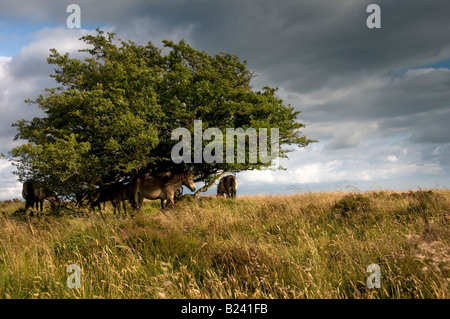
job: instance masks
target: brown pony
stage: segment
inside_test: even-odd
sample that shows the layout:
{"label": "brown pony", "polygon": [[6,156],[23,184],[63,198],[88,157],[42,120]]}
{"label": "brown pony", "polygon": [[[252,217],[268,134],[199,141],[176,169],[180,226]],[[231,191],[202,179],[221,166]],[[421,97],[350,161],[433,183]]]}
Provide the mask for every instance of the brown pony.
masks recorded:
{"label": "brown pony", "polygon": [[174,208],[174,196],[177,190],[183,185],[187,186],[192,191],[196,191],[195,183],[193,179],[194,175],[190,170],[186,170],[179,173],[166,172],[153,175],[147,174],[135,177],[130,183],[130,191],[132,198],[130,201],[135,208],[140,209],[144,198],[153,200],[160,199],[161,201],[161,208]]}
{"label": "brown pony", "polygon": [[43,206],[44,200],[48,200],[53,207],[57,206],[60,202],[59,198],[55,195],[47,195],[44,191],[43,187],[38,183],[30,180],[23,183],[22,196],[26,201],[25,212],[29,208],[33,209],[34,205],[36,205],[36,210],[43,212]]}
{"label": "brown pony", "polygon": [[129,184],[125,185],[120,183],[115,183],[105,187],[105,188],[97,192],[95,200],[91,202],[91,208],[95,211],[95,207],[98,207],[101,215],[101,209],[100,204],[109,201],[111,202],[114,208],[114,216],[116,213],[116,209],[118,212],[118,217],[120,214],[120,203],[122,205],[125,217],[127,214],[125,201],[130,198],[130,189]]}
{"label": "brown pony", "polygon": [[238,185],[236,177],[232,175],[228,175],[226,176],[221,178],[218,185],[217,192],[217,196],[223,196],[223,194],[226,194],[226,197],[236,198],[236,194]]}

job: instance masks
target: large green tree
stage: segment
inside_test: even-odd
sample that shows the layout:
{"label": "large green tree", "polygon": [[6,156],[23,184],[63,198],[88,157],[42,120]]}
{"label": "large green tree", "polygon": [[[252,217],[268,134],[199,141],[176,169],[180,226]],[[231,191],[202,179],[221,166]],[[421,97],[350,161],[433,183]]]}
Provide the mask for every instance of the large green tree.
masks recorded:
{"label": "large green tree", "polygon": [[[49,88],[34,100],[26,100],[31,104],[36,104],[45,112],[45,116],[37,117],[30,121],[21,120],[14,124],[18,130],[17,139],[24,139],[26,143],[11,150],[9,154],[20,180],[33,179],[41,181],[63,196],[71,197],[80,190],[131,178],[137,174],[151,170],[163,170],[174,169],[176,165],[171,158],[171,150],[178,141],[170,139],[175,128],[184,127],[194,134],[194,120],[202,120],[202,130],[213,127],[221,130],[225,136],[226,128],[278,128],[280,145],[279,156],[286,157],[288,145],[306,146],[313,141],[302,135],[301,130],[304,126],[297,117],[299,113],[276,96],[276,89],[267,87],[260,91],[253,90],[250,83],[254,76],[240,60],[234,55],[221,53],[214,56],[195,50],[183,40],[177,44],[170,41],[163,41],[168,53],[164,54],[150,42],[145,46],[129,41],[116,40],[114,34],[97,30],[97,34],[84,36],[79,39],[87,44],[87,49],[80,50],[84,55],[83,59],[70,58],[68,53],[62,55],[53,48],[47,62],[56,66],[54,74],[50,75],[58,82],[58,87]],[[197,181],[205,181],[206,189],[224,172],[236,172],[267,167],[271,164],[258,161],[254,163],[227,163],[224,156],[224,161],[220,163],[184,163],[194,171]],[[211,141],[203,140],[203,147]]]}

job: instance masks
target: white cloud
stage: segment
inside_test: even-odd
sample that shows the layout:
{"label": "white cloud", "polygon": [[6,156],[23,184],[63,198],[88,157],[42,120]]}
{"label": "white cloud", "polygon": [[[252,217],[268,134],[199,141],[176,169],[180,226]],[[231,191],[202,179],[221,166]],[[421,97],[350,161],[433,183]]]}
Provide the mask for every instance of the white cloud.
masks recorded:
{"label": "white cloud", "polygon": [[393,155],[388,155],[386,159],[388,162],[394,162],[398,161],[398,160],[397,156]]}
{"label": "white cloud", "polygon": [[[22,48],[16,56],[14,56],[9,65],[10,71],[16,78],[24,78],[29,82],[39,78],[41,81],[49,78],[49,74],[53,72],[54,66],[48,65],[47,60],[50,54],[50,49],[55,48],[62,54],[69,52],[72,57],[79,57],[83,54],[76,52],[85,45],[78,39],[82,36],[93,32],[82,29],[70,29],[63,27],[57,28],[44,28],[38,31],[33,34],[34,41]],[[45,83],[38,83],[39,87],[44,87]]]}
{"label": "white cloud", "polygon": [[0,159],[0,178],[1,182],[0,193],[0,200],[10,199],[15,198],[21,199],[22,184],[19,182],[15,176],[11,174],[13,167],[8,161],[4,159]]}
{"label": "white cloud", "polygon": [[268,184],[278,185],[289,184],[304,184],[329,183],[345,181],[359,181],[375,183],[414,177],[419,181],[422,177],[438,176],[445,171],[435,158],[426,159],[422,158],[422,151],[420,147],[412,145],[408,154],[402,145],[389,145],[386,140],[380,138],[365,143],[350,152],[345,150],[330,152],[326,150],[325,143],[320,143],[306,150],[298,150],[290,155],[290,160],[281,159],[280,164],[288,169],[284,171],[263,171],[257,172],[251,171],[238,174],[239,181],[245,184],[261,185]]}

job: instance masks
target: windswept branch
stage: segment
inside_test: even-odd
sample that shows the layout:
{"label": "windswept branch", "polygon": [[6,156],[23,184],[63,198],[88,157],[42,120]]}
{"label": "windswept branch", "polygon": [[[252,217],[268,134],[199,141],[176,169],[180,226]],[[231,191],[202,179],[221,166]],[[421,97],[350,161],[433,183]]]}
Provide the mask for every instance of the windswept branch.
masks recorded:
{"label": "windswept branch", "polygon": [[227,171],[223,171],[223,172],[217,175],[212,179],[208,182],[210,183],[205,183],[205,185],[196,191],[193,195],[194,198],[197,198],[201,192],[205,192],[214,185],[217,180],[221,178],[221,177],[227,173]]}

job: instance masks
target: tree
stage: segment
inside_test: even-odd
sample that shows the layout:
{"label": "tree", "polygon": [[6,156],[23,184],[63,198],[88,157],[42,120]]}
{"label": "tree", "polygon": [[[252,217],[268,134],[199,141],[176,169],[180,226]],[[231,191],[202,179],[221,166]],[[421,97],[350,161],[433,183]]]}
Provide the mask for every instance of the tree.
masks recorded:
{"label": "tree", "polygon": [[[252,90],[250,82],[254,76],[236,56],[223,53],[212,56],[194,49],[182,40],[177,44],[166,40],[163,45],[171,51],[165,55],[150,42],[145,46],[129,41],[116,40],[113,33],[105,33],[97,28],[97,35],[87,35],[80,38],[89,48],[80,50],[85,54],[84,60],[70,58],[68,53],[62,55],[53,48],[47,62],[57,66],[52,76],[60,86],[47,89],[33,101],[27,100],[29,104],[36,104],[45,112],[46,116],[27,121],[21,120],[14,124],[19,129],[15,139],[25,139],[27,143],[12,149],[9,154],[20,180],[35,179],[49,185],[62,196],[71,197],[81,190],[129,179],[141,172],[171,170],[180,166],[187,166],[193,170],[197,181],[205,181],[207,187],[213,184],[215,179],[225,172],[236,172],[252,169],[261,169],[271,165],[260,161],[254,163],[187,163],[175,164],[171,157],[171,149],[179,142],[170,138],[175,129],[182,127],[194,134],[194,120],[202,120],[202,130],[213,127],[219,129],[225,134],[226,128],[279,128],[280,157],[287,157],[286,145],[305,146],[314,141],[300,134],[304,125],[297,120],[298,113],[293,107],[284,105],[282,100],[276,97],[276,89],[265,87],[262,92]],[[204,139],[202,147],[211,142]]]}

